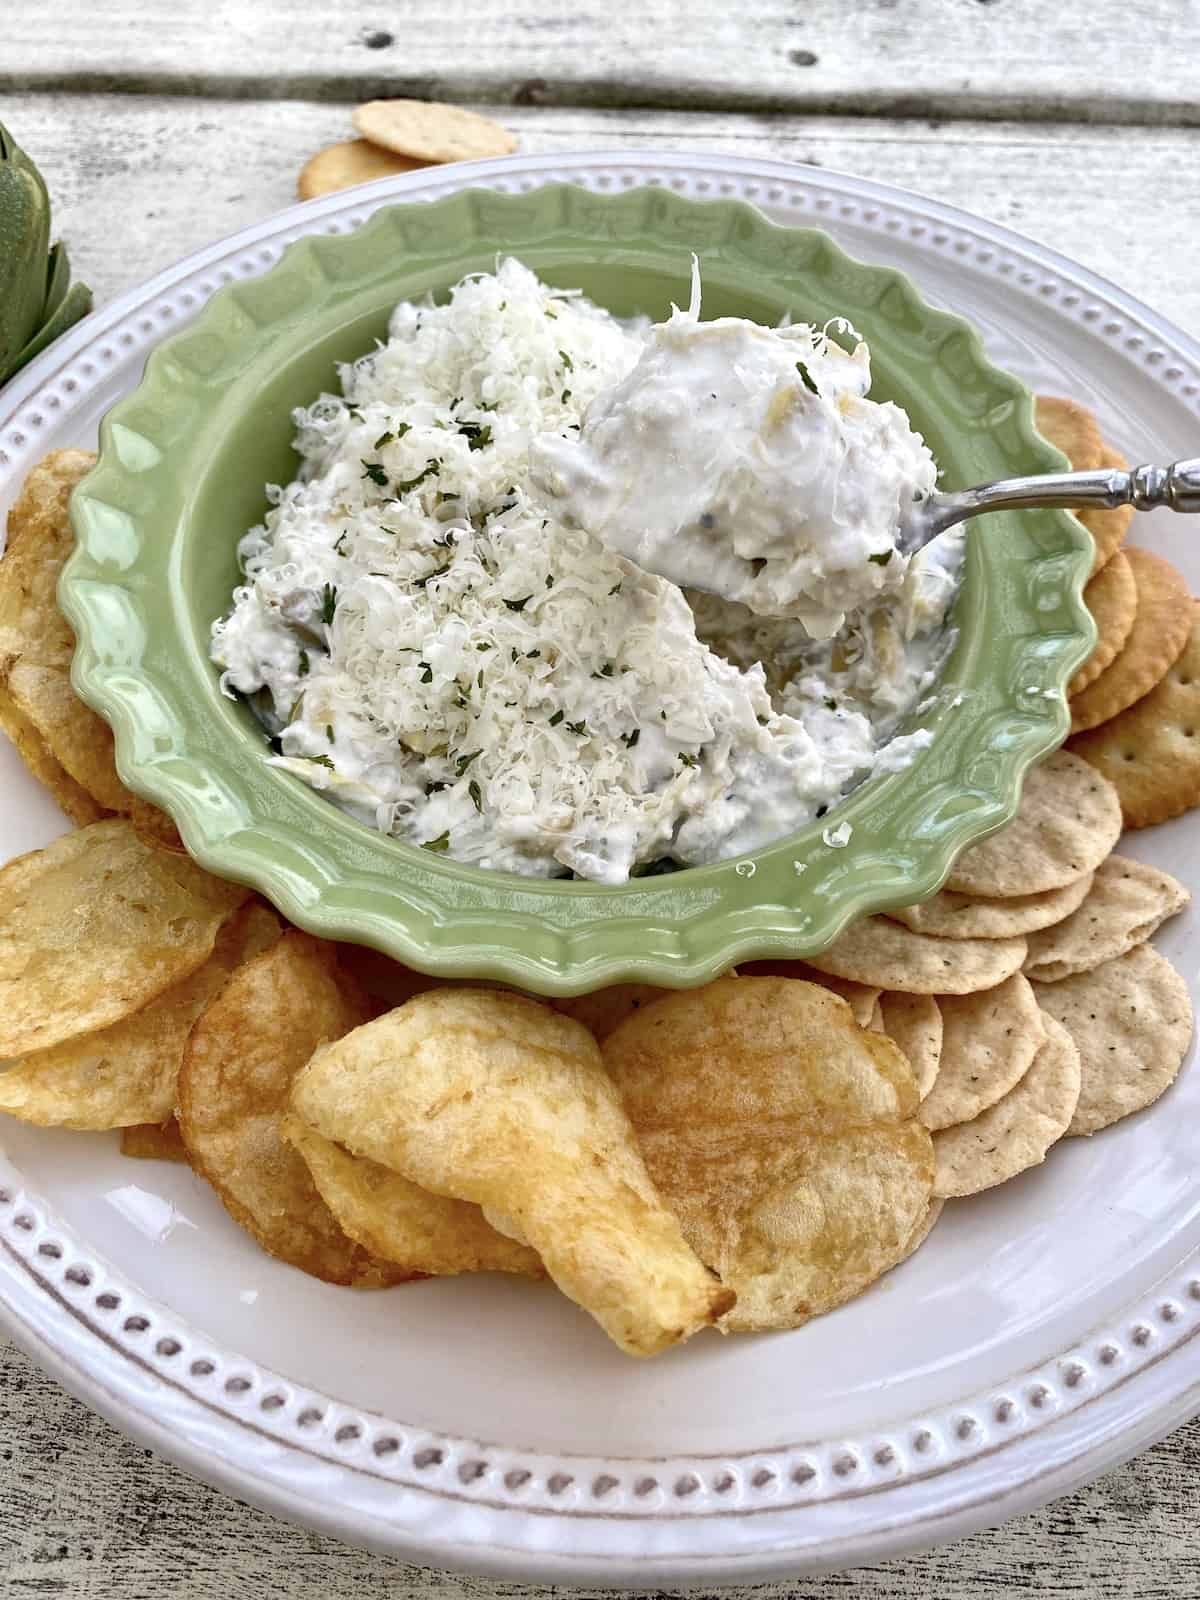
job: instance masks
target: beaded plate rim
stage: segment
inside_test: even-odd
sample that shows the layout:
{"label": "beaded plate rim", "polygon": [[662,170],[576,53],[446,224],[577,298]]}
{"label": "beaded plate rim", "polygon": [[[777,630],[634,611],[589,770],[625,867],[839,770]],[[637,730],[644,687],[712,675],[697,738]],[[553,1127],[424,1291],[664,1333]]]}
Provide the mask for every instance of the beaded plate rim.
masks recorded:
{"label": "beaded plate rim", "polygon": [[[744,1581],[857,1561],[952,1537],[1043,1502],[1144,1446],[1194,1410],[1200,1307],[1200,1256],[1193,1257],[1088,1338],[997,1386],[861,1439],[831,1438],[732,1456],[624,1460],[527,1451],[413,1429],[314,1393],[261,1366],[219,1349],[111,1268],[22,1187],[20,1174],[0,1156],[0,1325],[88,1403],[194,1472],[278,1512],[382,1550],[504,1576],[618,1583]],[[1200,347],[1092,273],[997,226],[885,185],[763,161],[618,152],[601,156],[513,159],[380,184],[299,207],[198,254],[88,319],[23,374],[0,421],[0,481],[17,478],[39,453],[37,437],[103,380],[105,345],[121,360],[154,342],[177,319],[161,315],[163,295],[196,296],[207,275],[248,276],[275,260],[279,244],[303,233],[349,228],[392,199],[480,184],[728,184],[742,198],[849,217],[885,232],[912,228],[948,255],[977,251],[978,264],[1017,284],[1031,299],[1056,302],[1091,334],[1140,364],[1194,414],[1200,416]],[[840,1508],[850,1520],[813,1521],[819,1506]],[[1104,1403],[1124,1392],[1121,1411]]]}

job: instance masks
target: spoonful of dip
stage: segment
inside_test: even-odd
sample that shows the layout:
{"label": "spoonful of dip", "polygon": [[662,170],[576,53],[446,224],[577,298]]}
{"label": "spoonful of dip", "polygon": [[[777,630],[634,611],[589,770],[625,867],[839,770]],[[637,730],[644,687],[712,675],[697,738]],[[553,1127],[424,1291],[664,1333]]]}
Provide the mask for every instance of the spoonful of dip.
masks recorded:
{"label": "spoonful of dip", "polygon": [[1200,511],[1200,463],[1030,476],[951,493],[937,492],[935,459],[901,407],[870,399],[870,352],[847,322],[828,325],[856,340],[850,352],[807,323],[770,329],[737,317],[699,321],[699,281],[694,265],[691,306],[651,329],[642,356],[624,379],[595,398],[576,439],[547,434],[534,442],[533,475],[564,519],[584,527],[612,551],[680,586],[740,602],[760,616],[798,619],[815,640],[833,637],[853,610],[942,580],[956,553],[934,544],[943,532],[984,511],[1042,506],[1169,506],[1180,511]]}
{"label": "spoonful of dip", "polygon": [[867,346],[859,341],[851,354],[808,324],[771,329],[736,317],[700,322],[698,286],[694,280],[692,306],[651,329],[645,351],[628,375],[593,401],[577,440],[549,434],[534,442],[533,473],[561,516],[586,528],[608,548],[676,584],[742,602],[759,615],[798,618],[813,638],[836,634],[847,612],[902,588],[908,561],[900,541],[906,508],[932,493],[938,472],[931,453],[900,406],[866,399],[871,379]]}

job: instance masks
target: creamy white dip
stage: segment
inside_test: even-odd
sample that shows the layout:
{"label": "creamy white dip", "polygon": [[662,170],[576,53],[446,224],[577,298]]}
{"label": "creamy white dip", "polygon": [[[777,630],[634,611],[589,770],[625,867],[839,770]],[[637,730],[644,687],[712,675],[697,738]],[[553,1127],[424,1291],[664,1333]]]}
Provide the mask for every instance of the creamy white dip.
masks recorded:
{"label": "creamy white dip", "polygon": [[[490,274],[464,279],[444,305],[398,305],[384,346],[339,372],[342,391],[295,413],[301,470],[239,547],[245,578],[211,642],[226,691],[248,697],[274,739],[272,760],[371,826],[428,849],[497,870],[616,883],[663,862],[687,866],[741,856],[802,826],[876,769],[902,765],[930,736],[894,731],[932,681],[951,642],[943,619],[954,589],[955,558],[921,557],[895,582],[875,563],[861,604],[834,639],[814,641],[799,620],[769,620],[645,572],[559,512],[531,482],[532,441],[575,439],[592,405],[627,379],[648,346],[646,329],[622,324],[578,294],[549,289],[515,259]],[[827,348],[829,369],[858,366]]]}
{"label": "creamy white dip", "polygon": [[812,637],[829,638],[843,626],[847,614],[902,592],[909,560],[897,545],[903,511],[933,490],[937,473],[931,453],[899,407],[865,398],[870,384],[869,352],[860,340],[850,355],[820,330],[804,324],[771,329],[736,317],[700,322],[698,280],[690,307],[652,329],[634,369],[590,406],[580,435],[551,434],[535,442],[532,468],[561,516],[593,533],[607,548],[683,587],[700,587],[766,616],[798,618]]}

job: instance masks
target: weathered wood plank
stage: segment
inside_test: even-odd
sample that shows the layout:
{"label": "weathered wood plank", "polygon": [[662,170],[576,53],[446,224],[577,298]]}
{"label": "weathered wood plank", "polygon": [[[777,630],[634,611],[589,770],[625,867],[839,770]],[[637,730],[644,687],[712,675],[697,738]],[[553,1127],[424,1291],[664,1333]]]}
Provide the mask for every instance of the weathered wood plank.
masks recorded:
{"label": "weathered wood plank", "polygon": [[752,7],[723,0],[624,0],[618,5],[529,6],[528,0],[493,0],[468,8],[433,0],[253,0],[219,0],[183,6],[171,0],[61,0],[50,14],[38,0],[8,0],[0,19],[0,87],[150,90],[248,97],[350,100],[393,94],[532,103],[797,111],[901,116],[1020,117],[1195,123],[1200,119],[1200,52],[1184,47],[1200,19],[1198,0],[1097,0],[1051,5],[1044,0],[867,0],[848,6],[844,0],[754,0]]}
{"label": "weathered wood plank", "polygon": [[[358,1600],[528,1600],[569,1593],[430,1572],[352,1550],[327,1537],[295,1529],[201,1485],[124,1438],[58,1388],[10,1345],[0,1342],[0,1589],[6,1597],[66,1596],[71,1600],[325,1600],[351,1594]],[[1195,1484],[1200,1465],[1199,1421],[1083,1491],[993,1532],[978,1534],[946,1549],[804,1582],[720,1591],[727,1600],[830,1600],[855,1593],[882,1600],[977,1600],[990,1594],[1016,1600],[1072,1595],[1084,1600],[1193,1600],[1200,1591],[1200,1546],[1195,1537]]]}
{"label": "weathered wood plank", "polygon": [[[582,149],[631,148],[758,154],[867,174],[957,203],[1030,234],[1118,281],[1191,329],[1200,330],[1200,286],[1186,242],[1200,223],[1200,200],[1178,181],[1200,159],[1200,133],[1187,130],[927,122],[526,108],[501,112],[527,151],[553,153]],[[146,97],[18,95],[3,101],[3,117],[45,170],[77,273],[92,284],[101,300],[153,273],[188,251],[292,203],[299,167],[317,147],[351,133],[346,108],[292,101],[252,102]]]}

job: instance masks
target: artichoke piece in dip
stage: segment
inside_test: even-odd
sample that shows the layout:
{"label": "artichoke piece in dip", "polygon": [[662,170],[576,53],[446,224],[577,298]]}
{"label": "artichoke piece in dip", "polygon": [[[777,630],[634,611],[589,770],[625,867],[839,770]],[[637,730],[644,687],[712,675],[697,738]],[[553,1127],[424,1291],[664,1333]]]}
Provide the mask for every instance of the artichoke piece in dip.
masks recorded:
{"label": "artichoke piece in dip", "polygon": [[544,436],[534,443],[532,467],[558,517],[585,528],[612,551],[686,589],[697,588],[743,604],[760,616],[797,618],[813,638],[830,638],[844,625],[846,614],[901,593],[910,561],[897,542],[904,511],[933,490],[938,472],[930,452],[901,407],[867,398],[870,380],[869,348],[860,341],[849,354],[820,330],[804,323],[773,329],[736,317],[700,322],[698,280],[694,282],[691,308],[654,327],[634,369],[592,402],[579,437]]}

